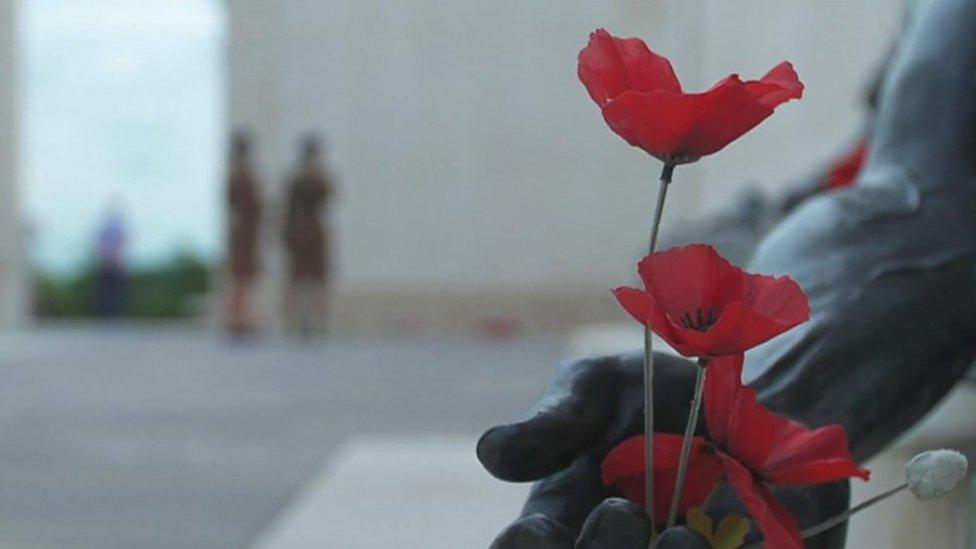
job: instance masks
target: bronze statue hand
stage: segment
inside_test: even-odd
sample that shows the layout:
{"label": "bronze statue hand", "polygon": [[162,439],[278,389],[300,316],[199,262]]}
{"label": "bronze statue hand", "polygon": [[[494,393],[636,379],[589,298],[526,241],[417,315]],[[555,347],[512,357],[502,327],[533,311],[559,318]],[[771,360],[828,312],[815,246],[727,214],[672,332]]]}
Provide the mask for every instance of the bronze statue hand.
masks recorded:
{"label": "bronze statue hand", "polygon": [[[649,521],[643,509],[625,500],[613,498],[604,501],[591,513],[578,540],[564,527],[544,515],[538,514],[519,519],[507,528],[492,545],[492,549],[513,548],[580,549],[646,549],[651,535]],[[667,530],[658,541],[656,549],[708,549],[712,546],[703,538],[685,527],[677,527]]]}
{"label": "bronze statue hand", "polygon": [[[608,499],[616,494],[601,483],[600,466],[606,453],[618,443],[642,431],[642,354],[631,354],[576,361],[561,365],[527,421],[496,427],[484,434],[478,444],[478,457],[493,475],[507,481],[537,481],[522,512],[522,516],[498,537],[492,547],[496,549],[584,547],[646,548],[651,526],[642,509],[618,499]],[[696,371],[691,361],[659,352],[655,357],[655,402],[656,426],[661,431],[679,433],[684,429]],[[845,509],[848,502],[847,483],[776,491],[804,527],[813,525]],[[722,490],[709,508],[721,515],[734,511],[744,515],[731,490]],[[810,541],[808,547],[834,548],[842,546],[844,528],[838,528]],[[686,541],[696,537],[683,529],[667,534],[673,547],[695,547]]]}
{"label": "bronze statue hand", "polygon": [[[477,448],[479,459],[494,476],[507,481],[537,481],[522,512],[523,517],[538,514],[549,517],[575,533],[579,532],[590,511],[612,493],[604,489],[600,476],[601,462],[608,451],[621,441],[642,431],[642,356],[635,354],[569,362],[561,365],[528,419],[522,422],[493,428],[482,436]],[[692,395],[695,367],[684,359],[662,354],[657,357],[655,366],[661,380],[656,401],[659,429],[680,433],[687,418],[687,404]]]}

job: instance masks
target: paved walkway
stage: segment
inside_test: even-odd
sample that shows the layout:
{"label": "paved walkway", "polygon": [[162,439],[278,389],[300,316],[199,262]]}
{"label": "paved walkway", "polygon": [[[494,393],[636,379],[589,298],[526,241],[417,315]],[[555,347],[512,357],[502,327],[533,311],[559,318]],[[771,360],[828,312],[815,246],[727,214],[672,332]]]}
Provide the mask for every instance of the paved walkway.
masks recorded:
{"label": "paved walkway", "polygon": [[[0,336],[0,547],[117,549],[247,548],[316,476],[335,451],[356,434],[425,440],[436,434],[474,433],[495,422],[512,419],[536,396],[558,358],[558,341],[542,339],[504,344],[473,342],[342,342],[321,347],[273,342],[232,345],[210,335],[175,328],[103,327],[57,327]],[[452,440],[453,456],[464,445]]]}

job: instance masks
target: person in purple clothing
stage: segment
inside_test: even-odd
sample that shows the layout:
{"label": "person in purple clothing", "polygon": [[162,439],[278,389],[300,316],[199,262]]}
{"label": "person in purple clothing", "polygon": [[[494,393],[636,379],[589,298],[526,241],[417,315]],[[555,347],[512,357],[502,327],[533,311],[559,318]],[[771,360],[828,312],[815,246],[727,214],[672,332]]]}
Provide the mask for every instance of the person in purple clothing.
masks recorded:
{"label": "person in purple clothing", "polygon": [[112,318],[120,316],[124,312],[125,298],[125,285],[126,277],[124,255],[127,233],[125,221],[119,207],[113,204],[106,212],[99,228],[97,238],[97,275],[95,299],[95,315],[106,318]]}

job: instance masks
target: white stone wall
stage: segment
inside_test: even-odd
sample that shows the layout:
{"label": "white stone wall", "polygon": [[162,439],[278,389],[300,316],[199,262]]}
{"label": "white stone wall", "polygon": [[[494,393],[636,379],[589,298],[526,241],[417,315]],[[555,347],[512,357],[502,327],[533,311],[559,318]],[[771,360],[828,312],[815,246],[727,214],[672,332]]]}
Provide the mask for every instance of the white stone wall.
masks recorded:
{"label": "white stone wall", "polygon": [[18,136],[18,118],[15,106],[17,101],[18,66],[16,60],[16,25],[15,0],[0,0],[0,329],[20,324],[25,318],[26,305],[28,300],[26,279],[23,269],[23,239],[17,200]]}
{"label": "white stone wall", "polygon": [[[889,0],[790,2],[779,0],[667,0],[458,2],[447,0],[384,1],[376,0],[230,0],[230,121],[257,130],[264,172],[276,186],[292,164],[299,135],[310,128],[328,135],[330,160],[341,186],[335,217],[341,293],[404,288],[480,293],[535,290],[604,292],[613,285],[630,280],[648,228],[658,164],[610,133],[576,77],[575,57],[591,30],[602,25],[621,35],[639,35],[672,59],[688,90],[703,89],[732,71],[756,78],[783,58],[793,60],[808,88],[805,100],[787,105],[752,134],[698,165],[679,169],[664,225],[722,208],[746,183],[758,182],[772,191],[833,155],[859,128],[861,92],[900,24],[899,6]],[[270,266],[279,265],[276,232],[269,234]]]}

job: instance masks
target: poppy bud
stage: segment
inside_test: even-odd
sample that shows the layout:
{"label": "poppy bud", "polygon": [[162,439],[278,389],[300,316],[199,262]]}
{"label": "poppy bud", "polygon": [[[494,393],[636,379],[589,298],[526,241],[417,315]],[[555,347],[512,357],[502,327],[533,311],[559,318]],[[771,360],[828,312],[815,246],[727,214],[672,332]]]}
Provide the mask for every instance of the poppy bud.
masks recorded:
{"label": "poppy bud", "polygon": [[923,452],[910,459],[906,467],[907,484],[912,493],[920,500],[933,500],[940,499],[953,490],[966,474],[968,467],[968,462],[966,457],[958,451],[947,449],[940,449]]}

